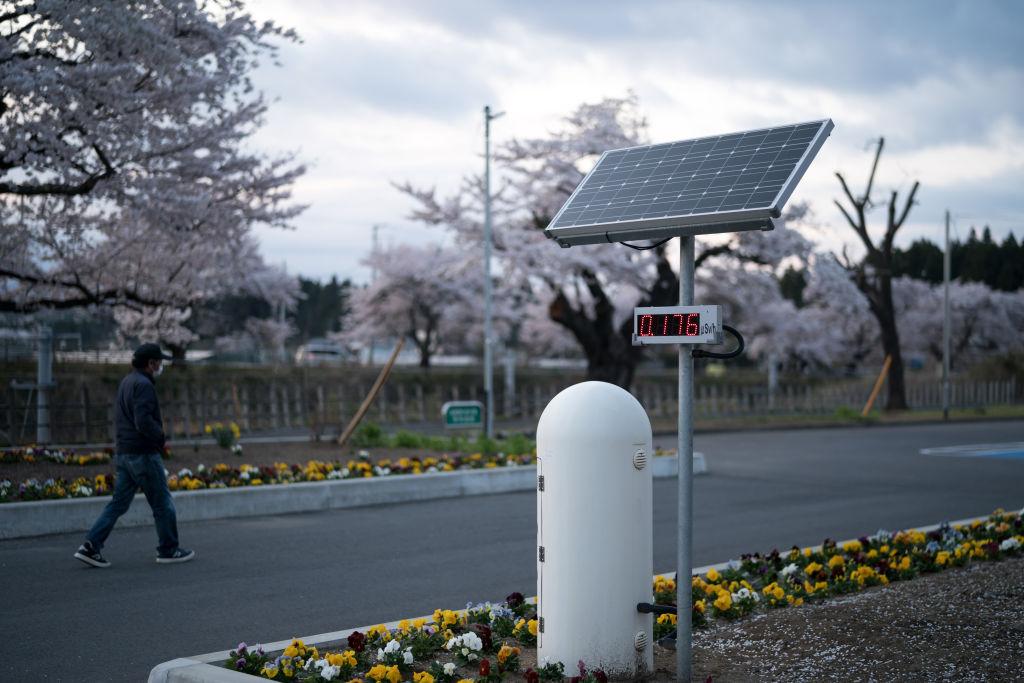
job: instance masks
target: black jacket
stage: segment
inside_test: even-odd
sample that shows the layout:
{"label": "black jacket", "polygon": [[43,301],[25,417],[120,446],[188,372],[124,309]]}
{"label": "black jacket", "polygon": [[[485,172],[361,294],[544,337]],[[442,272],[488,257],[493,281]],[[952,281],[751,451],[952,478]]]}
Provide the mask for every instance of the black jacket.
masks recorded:
{"label": "black jacket", "polygon": [[149,375],[135,369],[121,381],[115,403],[116,452],[126,454],[145,454],[161,452],[166,442],[154,381]]}

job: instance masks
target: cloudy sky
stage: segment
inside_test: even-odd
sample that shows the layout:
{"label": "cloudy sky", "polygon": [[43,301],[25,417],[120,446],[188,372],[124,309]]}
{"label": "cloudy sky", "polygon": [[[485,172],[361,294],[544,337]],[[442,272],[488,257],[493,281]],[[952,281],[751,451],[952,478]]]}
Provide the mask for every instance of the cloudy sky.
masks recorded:
{"label": "cloudy sky", "polygon": [[[545,134],[579,104],[635,92],[654,143],[829,117],[837,126],[791,200],[810,200],[823,230],[815,237],[830,247],[856,242],[831,200],[840,192],[833,172],[842,170],[855,188],[862,187],[870,165],[873,141],[884,134],[886,145],[879,172],[879,189],[906,192],[915,179],[921,180],[920,202],[901,232],[904,245],[920,235],[941,240],[943,210],[953,211],[955,233],[964,236],[971,225],[990,225],[999,239],[1011,231],[1024,237],[1024,4],[1013,0],[806,2],[630,2],[595,0],[584,2],[456,0],[406,1],[254,0],[253,13],[297,30],[304,42],[283,48],[280,67],[260,67],[256,82],[277,101],[256,143],[267,150],[297,150],[312,168],[295,188],[299,200],[310,205],[291,232],[260,232],[266,258],[307,276],[368,278],[361,261],[371,247],[372,226],[379,223],[382,243],[440,241],[444,233],[408,221],[411,204],[390,185],[405,180],[448,193],[462,175],[482,168],[483,105],[508,113],[493,124],[494,142]],[[873,214],[877,226],[884,220],[884,207]]]}

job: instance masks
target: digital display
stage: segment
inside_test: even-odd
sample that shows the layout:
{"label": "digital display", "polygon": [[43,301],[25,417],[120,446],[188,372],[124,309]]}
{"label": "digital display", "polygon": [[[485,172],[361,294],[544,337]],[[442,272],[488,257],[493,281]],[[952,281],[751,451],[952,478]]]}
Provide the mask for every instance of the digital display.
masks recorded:
{"label": "digital display", "polygon": [[673,337],[696,336],[701,334],[700,319],[700,313],[659,313],[655,314],[644,314],[639,316],[637,323],[638,329],[636,334],[640,337]]}
{"label": "digital display", "polygon": [[690,306],[638,307],[634,309],[632,344],[637,345],[662,344],[718,344],[722,342],[722,330],[721,305],[691,305]]}

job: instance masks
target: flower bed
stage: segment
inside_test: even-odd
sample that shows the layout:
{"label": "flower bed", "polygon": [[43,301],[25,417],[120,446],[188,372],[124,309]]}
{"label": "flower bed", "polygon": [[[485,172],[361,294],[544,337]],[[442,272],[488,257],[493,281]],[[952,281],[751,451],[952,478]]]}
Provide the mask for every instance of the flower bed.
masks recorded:
{"label": "flower bed", "polygon": [[79,453],[66,449],[30,446],[23,448],[19,448],[0,451],[0,463],[8,464],[15,463],[32,463],[42,461],[60,464],[85,466],[110,463],[113,455],[113,449],[83,453]]}
{"label": "flower bed", "polygon": [[[481,453],[462,455],[415,456],[373,461],[367,451],[360,451],[356,457],[345,461],[308,460],[304,465],[279,462],[269,465],[232,464],[220,463],[210,467],[200,464],[194,468],[181,468],[176,472],[167,471],[168,484],[171,491],[274,485],[342,479],[361,479],[440,472],[483,470],[536,464],[536,453],[485,455]],[[80,477],[72,480],[61,478],[30,478],[17,483],[7,479],[0,480],[0,503],[110,495],[113,485],[113,475],[101,474],[91,478]],[[654,453],[659,456],[674,455],[674,451],[658,450]]]}
{"label": "flower bed", "polygon": [[[277,656],[241,643],[222,666],[271,680],[375,682],[380,683],[470,683],[474,681],[494,683],[508,677],[532,682],[562,680],[565,674],[560,664],[537,666],[535,650],[537,627],[535,607],[516,592],[499,605],[475,605],[461,611],[435,610],[433,618],[400,622],[395,630],[379,626],[349,635],[347,641],[321,651],[296,639]],[[692,577],[692,622],[698,629],[716,620],[735,620],[759,611],[793,608],[833,596],[906,580],[974,562],[993,561],[1024,554],[1024,512],[1007,513],[998,510],[986,519],[959,526],[944,525],[927,533],[915,530],[890,533],[884,531],[840,544],[827,539],[820,547],[749,555],[723,569]],[[675,605],[676,581],[660,575],[652,583],[656,603]],[[572,683],[606,681],[606,675],[579,662]],[[662,615],[656,620],[655,637],[659,639],[675,628],[675,615]]]}

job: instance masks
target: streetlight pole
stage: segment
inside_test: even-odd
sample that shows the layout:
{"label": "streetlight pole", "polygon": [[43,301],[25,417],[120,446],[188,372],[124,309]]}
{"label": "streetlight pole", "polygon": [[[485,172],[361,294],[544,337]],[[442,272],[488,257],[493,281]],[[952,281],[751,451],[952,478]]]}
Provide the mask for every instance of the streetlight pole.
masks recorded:
{"label": "streetlight pole", "polygon": [[484,288],[485,310],[484,333],[484,389],[486,405],[485,432],[487,437],[493,438],[494,429],[493,351],[492,346],[492,285],[491,270],[492,226],[490,180],[490,122],[504,114],[502,113],[492,114],[489,106],[484,106],[485,135],[485,167],[484,190]]}
{"label": "streetlight pole", "polygon": [[943,334],[943,363],[942,374],[943,396],[943,419],[948,421],[951,395],[950,378],[950,339],[951,338],[949,288],[951,273],[951,260],[949,240],[950,222],[950,212],[946,209],[945,216],[945,234],[943,264],[944,301]]}

